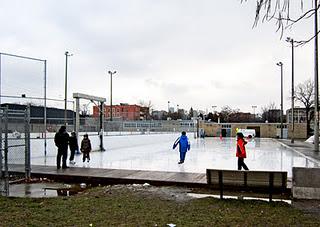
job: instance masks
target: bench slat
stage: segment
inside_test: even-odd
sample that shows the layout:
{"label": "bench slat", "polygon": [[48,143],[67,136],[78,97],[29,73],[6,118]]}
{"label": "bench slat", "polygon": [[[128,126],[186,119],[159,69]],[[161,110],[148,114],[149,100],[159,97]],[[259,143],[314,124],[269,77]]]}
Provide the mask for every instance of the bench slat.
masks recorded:
{"label": "bench slat", "polygon": [[249,171],[227,170],[219,170],[207,169],[207,181],[209,185],[219,185],[219,171],[222,171],[223,175],[223,186],[228,186],[249,187],[247,188],[256,187],[269,187],[270,181],[270,173],[273,173],[273,188],[286,188],[287,176],[287,172],[271,171]]}

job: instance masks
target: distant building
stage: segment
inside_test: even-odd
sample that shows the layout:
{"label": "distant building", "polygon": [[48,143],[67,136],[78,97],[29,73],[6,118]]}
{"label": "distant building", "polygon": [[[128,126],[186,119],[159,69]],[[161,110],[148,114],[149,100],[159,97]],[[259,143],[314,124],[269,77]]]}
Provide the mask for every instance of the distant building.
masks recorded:
{"label": "distant building", "polygon": [[[64,109],[52,108],[53,107],[48,107],[46,108],[47,122],[49,124],[64,124],[64,113],[65,113]],[[31,105],[30,108],[30,122],[31,124],[40,123],[44,123],[44,107],[42,106],[37,106]],[[6,107],[10,110],[25,110],[27,107],[27,105],[8,103],[4,103],[0,105],[2,106],[0,107]],[[71,125],[73,122],[76,113],[70,110],[67,110],[67,123]]]}
{"label": "distant building", "polygon": [[[112,105],[112,118],[115,120],[123,120],[127,121],[138,120],[150,119],[149,107],[144,107],[137,105],[130,105],[126,103],[120,103],[120,105]],[[111,109],[109,105],[105,105],[104,108],[104,113],[105,119],[110,119],[111,113]],[[99,107],[97,106],[93,106],[93,116],[95,117],[99,117]]]}
{"label": "distant building", "polygon": [[[281,110],[279,109],[271,109],[267,111],[262,114],[262,118],[263,122],[276,123],[282,122],[281,121]],[[284,117],[283,122],[286,122]]]}
{"label": "distant building", "polygon": [[229,120],[228,122],[252,122],[254,119],[254,115],[250,114],[252,113],[237,112],[236,113],[232,113],[228,116]]}
{"label": "distant building", "polygon": [[159,111],[155,110],[156,111],[152,111],[152,119],[157,120],[163,120],[168,114],[168,112],[163,110]]}
{"label": "distant building", "polygon": [[[305,123],[307,122],[306,113],[306,109],[304,108],[296,107],[298,108],[294,108],[294,113],[293,118],[294,116],[294,122],[297,123]],[[292,109],[288,109],[286,112],[287,123],[292,123]],[[313,108],[309,113],[309,120],[310,118],[311,112],[313,112]]]}

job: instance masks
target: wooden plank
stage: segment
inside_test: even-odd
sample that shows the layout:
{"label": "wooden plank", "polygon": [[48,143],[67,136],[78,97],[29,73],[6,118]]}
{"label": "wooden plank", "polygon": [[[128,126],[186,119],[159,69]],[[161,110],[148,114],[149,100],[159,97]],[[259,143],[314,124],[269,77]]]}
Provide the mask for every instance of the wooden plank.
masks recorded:
{"label": "wooden plank", "polygon": [[281,188],[283,184],[282,177],[282,173],[278,173],[270,172],[271,171],[265,172],[252,172],[248,171],[247,174],[247,183],[248,187],[253,186],[261,186],[265,187],[269,186],[269,177],[271,173],[273,174],[273,186],[279,188],[279,187]]}
{"label": "wooden plank", "polygon": [[[136,182],[134,181],[143,182],[143,181],[150,182],[157,182],[157,184],[161,184],[161,182],[167,184],[176,184],[174,183],[185,184],[199,185],[206,186],[206,174],[200,173],[171,172],[159,171],[130,170],[120,169],[110,169],[88,168],[72,167],[70,168],[57,170],[55,166],[41,166],[37,165],[32,167],[32,174],[47,176],[51,176],[57,178],[61,177],[63,179],[73,177],[79,180],[82,176],[84,179],[99,179],[112,180],[112,182]],[[24,172],[24,169],[19,166],[11,166],[18,172]]]}
{"label": "wooden plank", "polygon": [[244,172],[242,171],[233,171],[215,170],[209,170],[208,172],[210,173],[209,178],[210,176],[210,184],[214,185],[218,185],[219,183],[219,172],[222,171],[223,171],[223,181],[224,185],[244,186]]}
{"label": "wooden plank", "polygon": [[249,187],[269,187],[269,177],[272,172],[273,176],[273,188],[286,188],[287,172],[279,171],[247,171],[229,170],[225,170],[207,169],[206,173],[207,177],[207,182],[211,185],[219,185],[219,172],[223,170],[223,182],[224,186]]}

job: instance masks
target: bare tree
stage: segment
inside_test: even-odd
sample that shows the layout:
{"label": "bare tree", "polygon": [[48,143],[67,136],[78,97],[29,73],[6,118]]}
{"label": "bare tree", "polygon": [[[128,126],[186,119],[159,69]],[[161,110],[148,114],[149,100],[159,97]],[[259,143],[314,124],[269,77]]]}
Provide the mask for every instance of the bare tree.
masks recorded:
{"label": "bare tree", "polygon": [[314,82],[310,79],[302,83],[298,84],[295,88],[295,93],[294,95],[296,100],[303,104],[305,108],[306,114],[307,130],[308,136],[310,133],[310,122],[312,117],[311,114],[312,107],[314,104]]}
{"label": "bare tree", "polygon": [[[263,21],[261,22],[275,20],[277,25],[277,31],[281,30],[281,37],[282,37],[284,30],[291,27],[296,23],[305,20],[309,19],[317,12],[319,8],[319,3],[316,10],[312,3],[316,0],[309,1],[311,0],[256,0],[256,8],[254,24],[253,27],[257,26],[258,22]],[[302,45],[312,40],[316,35],[315,33],[314,36],[310,37],[306,40],[297,42],[296,45]],[[301,11],[301,14],[295,17],[297,11]],[[241,3],[250,1],[248,0],[240,0]]]}
{"label": "bare tree", "polygon": [[88,105],[90,104],[83,104],[80,108],[80,114],[83,116],[89,116],[90,111],[89,110]]}
{"label": "bare tree", "polygon": [[278,122],[278,119],[271,114],[270,115],[270,110],[274,110],[278,108],[277,107],[275,103],[276,102],[272,102],[267,105],[262,107],[261,110],[262,114],[261,116],[264,123],[265,121],[272,122]]}
{"label": "bare tree", "polygon": [[222,122],[229,122],[230,118],[231,115],[237,113],[241,112],[240,111],[239,109],[233,109],[230,107],[226,105],[227,106],[223,106],[221,109],[221,112],[219,114],[221,121]]}
{"label": "bare tree", "polygon": [[140,100],[138,103],[140,106],[144,107],[148,107],[150,111],[152,109],[153,105],[150,99],[149,101]]}

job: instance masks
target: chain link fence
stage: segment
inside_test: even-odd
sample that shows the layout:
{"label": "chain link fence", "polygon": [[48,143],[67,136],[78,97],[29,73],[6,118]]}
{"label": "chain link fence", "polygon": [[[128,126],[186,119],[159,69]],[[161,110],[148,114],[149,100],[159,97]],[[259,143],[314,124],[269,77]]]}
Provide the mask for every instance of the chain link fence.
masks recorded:
{"label": "chain link fence", "polygon": [[[1,132],[0,137],[0,145],[1,149],[0,156],[0,191],[2,195],[9,195],[9,180],[16,180],[20,178],[24,178],[29,179],[31,170],[30,159],[30,107],[23,111],[21,110],[9,110],[6,108],[0,108],[0,128]],[[14,172],[17,170],[24,172],[26,174],[23,176],[17,176],[19,175],[13,177],[9,175],[10,172]],[[21,130],[12,130],[15,125],[23,126],[23,128],[18,128]]]}

